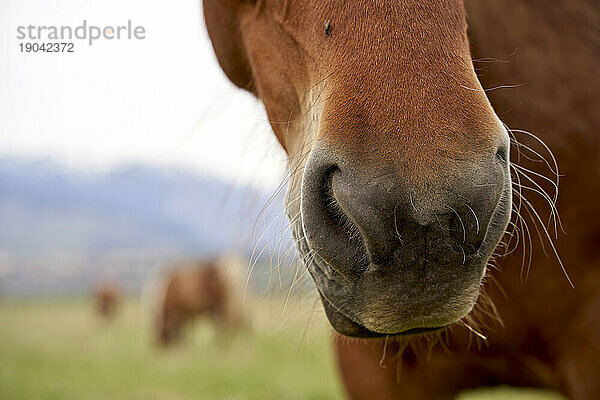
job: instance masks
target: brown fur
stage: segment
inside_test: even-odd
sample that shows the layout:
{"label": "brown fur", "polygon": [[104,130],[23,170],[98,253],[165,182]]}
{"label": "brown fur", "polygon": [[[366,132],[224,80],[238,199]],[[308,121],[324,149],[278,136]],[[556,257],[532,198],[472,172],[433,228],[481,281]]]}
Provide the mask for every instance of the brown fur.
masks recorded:
{"label": "brown fur", "polygon": [[[476,61],[484,87],[491,88],[508,84],[524,84],[515,88],[490,91],[488,95],[502,119],[512,128],[533,132],[548,144],[557,160],[561,173],[559,207],[565,234],[559,233],[555,243],[575,286],[570,287],[555,257],[545,255],[534,229],[534,220],[523,211],[534,237],[531,265],[523,264],[523,248],[497,261],[502,271],[493,271],[497,284],[488,282],[487,292],[494,302],[505,327],[492,323],[493,329],[484,329],[487,339],[481,346],[467,346],[469,332],[463,328],[454,328],[442,346],[435,347],[427,362],[419,362],[412,348],[405,349],[401,372],[393,360],[385,369],[379,366],[384,342],[350,342],[336,339],[336,351],[343,378],[350,396],[355,399],[400,398],[404,399],[453,398],[459,391],[480,386],[503,384],[538,387],[555,390],[573,399],[600,399],[600,268],[599,249],[600,225],[597,216],[597,200],[600,195],[598,159],[600,120],[600,8],[597,3],[582,1],[561,2],[551,5],[545,2],[470,0],[468,6],[471,41]],[[541,162],[521,158],[518,163],[534,171],[551,176]],[[548,203],[540,196],[525,193],[539,213],[548,214]],[[397,354],[398,344],[388,344],[387,354]],[[535,142],[522,135],[514,134],[529,145]],[[550,253],[547,239],[543,238],[546,247]],[[524,231],[520,240],[527,241]]]}
{"label": "brown fur", "polygon": [[[411,339],[367,340],[335,339],[338,363],[349,396],[354,399],[450,399],[463,390],[481,386],[503,384],[553,389],[577,400],[600,398],[600,258],[600,219],[596,217],[600,192],[599,149],[600,112],[600,5],[592,0],[544,2],[540,0],[468,0],[469,38],[481,82],[485,88],[516,84],[516,88],[491,90],[487,94],[499,115],[512,129],[524,129],[540,137],[550,146],[561,168],[559,207],[566,236],[559,232],[553,240],[576,288],[571,288],[540,225],[547,223],[548,201],[534,191],[522,188],[532,207],[515,198],[533,239],[530,245],[525,225],[513,214],[521,246],[498,261],[502,272],[493,272],[486,286],[486,295],[496,306],[484,306],[481,297],[473,315],[487,339],[476,346],[477,339],[466,327],[456,323],[429,349],[425,337]],[[472,69],[467,39],[456,36],[465,15],[457,14],[457,1],[395,2],[358,0],[347,2],[204,0],[206,22],[221,66],[234,83],[250,90],[263,100],[276,136],[290,156],[291,192],[299,191],[301,171],[314,140],[342,145],[348,155],[372,167],[388,171],[401,160],[413,171],[407,179],[417,182],[435,173],[440,153],[458,159],[482,152],[493,145],[491,108]],[[552,178],[550,169],[526,148],[513,143],[511,160],[530,170]],[[478,129],[481,134],[445,137],[442,133],[466,128]],[[543,148],[525,134],[514,133],[517,139],[541,152]],[[315,133],[313,119],[319,120],[322,128]],[[416,18],[423,15],[421,7],[428,7],[428,18]],[[535,188],[534,184],[522,177],[521,184]],[[324,21],[330,21],[328,35],[323,30]],[[533,208],[543,215],[541,223],[537,220]],[[537,179],[545,190],[550,191],[548,183]],[[299,208],[288,210],[293,220]],[[417,129],[422,135],[407,135]],[[400,36],[389,26],[403,31]],[[498,313],[504,324],[495,321]],[[461,89],[473,91],[469,97]]]}
{"label": "brown fur", "polygon": [[[367,398],[366,390],[376,390],[368,398],[452,398],[458,391],[485,385],[506,384],[554,389],[574,399],[594,399],[600,397],[600,388],[597,378],[600,374],[600,303],[597,240],[600,228],[594,215],[595,201],[599,194],[597,156],[599,147],[597,132],[600,126],[597,109],[600,105],[598,71],[599,27],[588,22],[599,19],[598,7],[580,1],[551,6],[521,2],[469,1],[470,35],[476,58],[485,60],[475,64],[482,69],[480,75],[484,86],[490,88],[505,84],[526,84],[521,87],[492,91],[489,95],[495,108],[510,127],[534,132],[550,146],[561,168],[560,207],[563,226],[569,236],[560,234],[555,243],[577,288],[569,286],[556,260],[544,254],[539,242],[534,242],[529,278],[522,282],[523,248],[498,261],[502,271],[494,273],[499,285],[489,284],[487,289],[504,323],[504,329],[496,324],[493,330],[486,330],[487,339],[480,349],[466,349],[467,331],[454,332],[448,337],[449,356],[437,347],[428,363],[415,362],[414,350],[409,349],[403,354],[414,362],[403,363],[402,384],[396,385],[397,364],[384,369],[377,367],[383,351],[383,343],[336,343],[337,354],[348,390],[353,398]],[[384,382],[376,387],[361,384],[355,374],[371,374]],[[534,207],[541,212],[548,211],[548,204],[540,197],[529,195]],[[548,169],[522,158],[520,163],[530,169],[548,175]],[[501,24],[500,16],[511,24]],[[523,231],[521,240],[527,240]]]}
{"label": "brown fur", "polygon": [[96,287],[93,294],[96,312],[102,317],[106,319],[111,319],[115,317],[121,303],[121,291],[118,285],[113,282],[103,282]]}
{"label": "brown fur", "polygon": [[159,342],[166,345],[180,340],[184,326],[196,318],[202,316],[207,316],[221,329],[225,328],[229,330],[240,328],[242,324],[241,305],[236,303],[237,296],[232,292],[235,288],[217,260],[206,260],[178,266],[166,277],[165,287],[157,317],[157,330]]}

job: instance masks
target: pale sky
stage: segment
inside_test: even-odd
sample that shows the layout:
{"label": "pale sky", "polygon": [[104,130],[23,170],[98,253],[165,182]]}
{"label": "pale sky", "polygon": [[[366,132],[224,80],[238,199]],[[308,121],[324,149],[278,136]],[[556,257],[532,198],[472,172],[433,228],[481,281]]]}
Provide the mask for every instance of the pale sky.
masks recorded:
{"label": "pale sky", "polygon": [[[285,166],[285,155],[274,139],[261,103],[248,94],[234,87],[221,71],[211,48],[202,17],[200,0],[128,0],[0,0],[0,157],[37,157],[54,159],[77,171],[103,172],[123,164],[136,163],[184,168],[219,176],[233,183],[248,183],[265,188],[272,187],[280,182]],[[146,40],[98,40],[91,47],[84,41],[75,41],[75,53],[20,53],[16,27],[23,25],[68,25],[74,28],[82,24],[84,18],[89,26],[125,25],[128,20],[145,28]]]}

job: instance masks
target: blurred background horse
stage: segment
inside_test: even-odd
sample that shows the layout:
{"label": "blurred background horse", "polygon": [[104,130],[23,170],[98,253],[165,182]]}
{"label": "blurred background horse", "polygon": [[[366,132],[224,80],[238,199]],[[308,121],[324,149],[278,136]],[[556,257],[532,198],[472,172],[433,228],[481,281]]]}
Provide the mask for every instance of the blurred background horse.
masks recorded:
{"label": "blurred background horse", "polygon": [[173,265],[163,281],[164,287],[160,295],[156,319],[157,338],[164,346],[181,340],[184,327],[200,317],[207,317],[220,332],[225,334],[235,332],[244,328],[247,322],[243,313],[242,294],[242,272],[240,260],[231,256],[225,257],[186,262]]}
{"label": "blurred background horse", "polygon": [[108,320],[115,317],[122,301],[122,292],[118,283],[114,281],[110,281],[106,280],[97,284],[97,285],[93,292],[93,298],[96,312],[101,317]]}

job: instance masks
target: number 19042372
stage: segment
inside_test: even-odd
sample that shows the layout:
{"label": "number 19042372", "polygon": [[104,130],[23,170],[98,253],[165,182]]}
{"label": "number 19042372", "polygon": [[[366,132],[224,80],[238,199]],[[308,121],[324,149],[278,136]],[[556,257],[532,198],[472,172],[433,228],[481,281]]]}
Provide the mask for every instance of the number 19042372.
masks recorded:
{"label": "number 19042372", "polygon": [[58,53],[62,53],[66,52],[73,53],[74,51],[74,43],[66,42],[55,42],[39,43],[35,42],[31,43],[27,42],[25,43],[19,43],[19,47],[21,52],[35,52]]}

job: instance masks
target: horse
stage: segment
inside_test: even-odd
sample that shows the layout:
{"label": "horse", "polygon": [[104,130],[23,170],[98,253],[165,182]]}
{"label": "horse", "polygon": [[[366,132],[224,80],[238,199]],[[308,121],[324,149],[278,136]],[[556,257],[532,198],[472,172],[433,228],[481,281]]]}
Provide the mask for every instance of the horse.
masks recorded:
{"label": "horse", "polygon": [[107,320],[113,319],[116,315],[121,302],[121,290],[116,282],[105,281],[98,284],[93,291],[93,297],[96,313],[101,317]]}
{"label": "horse", "polygon": [[579,400],[600,398],[600,291],[600,219],[595,218],[600,187],[599,153],[600,106],[600,4],[591,0],[544,2],[537,0],[395,0],[305,1],[293,0],[203,0],[205,22],[218,62],[229,80],[262,100],[274,134],[290,159],[285,207],[299,255],[314,281],[327,316],[337,334],[334,340],[336,359],[347,394],[351,399],[451,399],[463,390],[501,384],[547,388]]}
{"label": "horse", "polygon": [[233,332],[242,328],[245,323],[242,313],[241,300],[238,295],[240,290],[234,275],[230,273],[231,261],[222,259],[208,259],[174,264],[164,281],[164,288],[156,316],[156,323],[158,344],[167,345],[181,341],[184,326],[200,316],[206,316],[212,320],[219,329],[223,329],[227,332]]}

